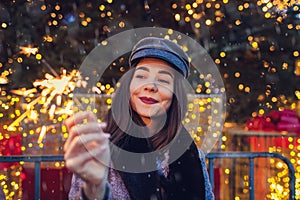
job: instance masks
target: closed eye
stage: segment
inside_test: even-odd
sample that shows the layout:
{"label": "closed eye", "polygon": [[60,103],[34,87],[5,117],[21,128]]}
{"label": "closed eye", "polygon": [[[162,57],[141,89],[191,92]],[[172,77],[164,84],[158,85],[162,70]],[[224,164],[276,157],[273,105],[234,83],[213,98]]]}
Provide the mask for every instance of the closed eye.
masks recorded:
{"label": "closed eye", "polygon": [[137,78],[142,79],[146,77],[143,75],[138,74],[138,75],[135,76],[135,78]]}
{"label": "closed eye", "polygon": [[160,79],[157,81],[164,83],[170,84],[170,81],[162,79]]}

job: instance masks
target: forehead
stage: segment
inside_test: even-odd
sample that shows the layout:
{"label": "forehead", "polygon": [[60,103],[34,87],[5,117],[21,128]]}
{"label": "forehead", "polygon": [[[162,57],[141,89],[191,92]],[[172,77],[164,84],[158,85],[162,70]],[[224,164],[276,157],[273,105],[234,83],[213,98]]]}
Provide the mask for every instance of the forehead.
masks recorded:
{"label": "forehead", "polygon": [[149,68],[149,70],[163,70],[168,71],[172,73],[174,73],[174,69],[173,69],[172,65],[165,61],[160,59],[154,58],[145,58],[141,60],[140,60],[137,65],[136,68],[145,67]]}

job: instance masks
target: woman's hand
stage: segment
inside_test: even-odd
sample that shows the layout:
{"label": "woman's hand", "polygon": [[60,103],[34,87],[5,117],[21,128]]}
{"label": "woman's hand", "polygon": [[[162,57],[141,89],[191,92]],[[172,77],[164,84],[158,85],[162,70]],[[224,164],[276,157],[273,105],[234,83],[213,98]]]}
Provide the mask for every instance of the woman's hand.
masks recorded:
{"label": "woman's hand", "polygon": [[73,116],[65,120],[65,124],[69,132],[69,136],[64,146],[64,156],[67,168],[80,177],[85,181],[84,187],[84,191],[87,196],[92,198],[99,197],[99,195],[103,195],[108,174],[108,167],[110,162],[109,141],[109,134],[103,132],[103,128],[105,128],[105,124],[97,122],[96,116],[91,112],[80,112],[82,113],[77,113]]}

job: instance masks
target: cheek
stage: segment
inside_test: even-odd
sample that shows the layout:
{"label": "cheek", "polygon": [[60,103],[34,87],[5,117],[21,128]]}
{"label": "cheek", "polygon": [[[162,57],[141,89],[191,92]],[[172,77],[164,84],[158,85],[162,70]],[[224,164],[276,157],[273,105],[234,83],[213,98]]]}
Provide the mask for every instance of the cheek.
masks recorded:
{"label": "cheek", "polygon": [[130,103],[133,109],[136,111],[136,92],[137,94],[136,87],[135,89],[131,83],[129,90],[130,98],[129,96]]}
{"label": "cheek", "polygon": [[173,91],[167,90],[163,92],[162,91],[161,98],[163,101],[166,108],[169,108],[173,99]]}
{"label": "cheek", "polygon": [[129,88],[130,96],[131,96],[135,93],[137,92],[139,85],[139,83],[134,80],[132,80],[129,86]]}

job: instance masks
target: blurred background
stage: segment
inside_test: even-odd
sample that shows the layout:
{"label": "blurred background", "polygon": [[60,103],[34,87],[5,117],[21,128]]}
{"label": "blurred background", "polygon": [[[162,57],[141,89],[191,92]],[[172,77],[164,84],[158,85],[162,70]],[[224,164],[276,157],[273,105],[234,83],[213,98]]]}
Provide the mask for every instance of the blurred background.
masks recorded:
{"label": "blurred background", "polygon": [[[289,158],[296,170],[296,193],[300,196],[300,35],[300,0],[170,0],[166,1],[144,0],[130,0],[124,1],[108,0],[94,1],[72,0],[65,1],[41,0],[1,0],[0,5],[0,154],[4,156],[17,155],[62,155],[62,146],[69,134],[61,122],[74,112],[73,92],[77,88],[86,87],[89,77],[82,77],[78,70],[85,57],[97,46],[106,44],[106,39],[123,31],[143,27],[162,27],[167,29],[160,35],[179,43],[181,38],[173,32],[177,31],[194,39],[208,52],[220,72],[224,85],[215,85],[213,74],[203,73],[192,70],[189,80],[192,84],[195,94],[189,103],[189,113],[183,123],[197,125],[189,131],[200,149],[204,138],[210,133],[218,140],[213,151],[257,151],[278,152]],[[215,165],[215,189],[216,199],[249,199],[249,164],[247,160],[241,159],[232,160],[220,159]],[[257,199],[289,199],[289,191],[287,167],[281,160],[263,158],[255,162],[255,176],[260,178],[255,185]],[[32,199],[34,179],[32,164],[17,162],[15,163],[0,163],[0,183],[8,199]],[[97,106],[88,108],[101,116],[110,106],[112,100],[110,96],[115,90],[118,80],[128,69],[127,62],[127,54],[120,57],[109,66],[102,77],[93,87],[93,92],[99,96],[95,99],[85,96],[78,98],[82,105],[94,103]],[[42,163],[41,199],[65,199],[69,188],[71,175],[65,168],[63,162]],[[214,114],[225,112],[224,118],[220,120],[220,125],[213,122]],[[226,98],[218,96],[226,92]],[[207,131],[216,126],[217,130]],[[202,117],[194,117],[200,112]]]}

